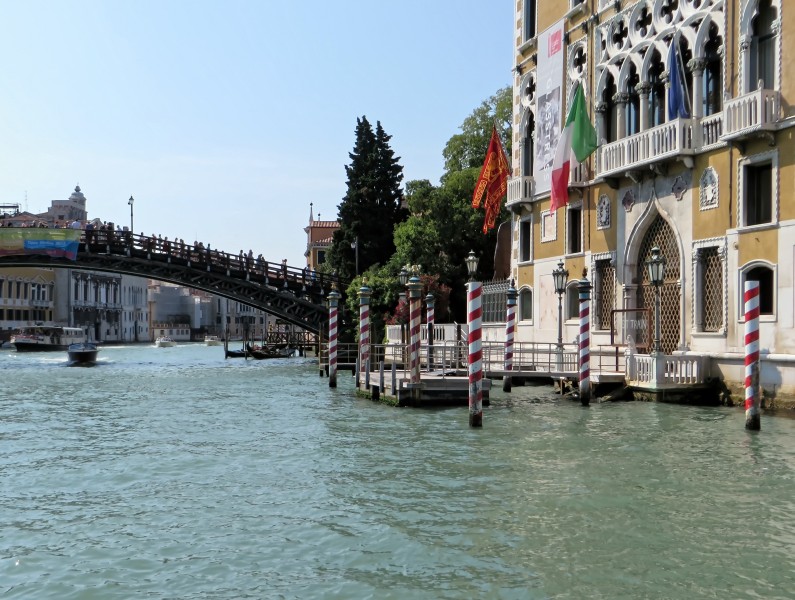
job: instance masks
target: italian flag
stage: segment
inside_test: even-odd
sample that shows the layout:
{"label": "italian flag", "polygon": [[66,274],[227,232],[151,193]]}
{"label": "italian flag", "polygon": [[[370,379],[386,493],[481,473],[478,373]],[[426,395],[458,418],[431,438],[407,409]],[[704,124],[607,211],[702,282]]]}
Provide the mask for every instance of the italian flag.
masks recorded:
{"label": "italian flag", "polygon": [[581,85],[577,84],[572,104],[563,130],[559,139],[552,167],[551,198],[550,210],[554,211],[568,203],[568,187],[571,163],[580,164],[597,149],[597,137],[596,132],[589,119],[583,90]]}

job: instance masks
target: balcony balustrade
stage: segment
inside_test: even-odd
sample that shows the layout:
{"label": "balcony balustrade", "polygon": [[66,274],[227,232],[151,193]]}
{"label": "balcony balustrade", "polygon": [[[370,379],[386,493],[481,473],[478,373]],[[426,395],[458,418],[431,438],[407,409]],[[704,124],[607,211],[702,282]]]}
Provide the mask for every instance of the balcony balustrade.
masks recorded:
{"label": "balcony balustrade", "polygon": [[[657,170],[656,164],[677,159],[681,160],[690,168],[693,164],[693,155],[713,148],[729,141],[746,139],[763,135],[771,136],[771,132],[776,130],[780,118],[781,96],[777,90],[759,89],[742,96],[724,101],[723,111],[697,119],[676,119],[599,147],[595,156],[596,175],[607,178],[620,177],[632,171],[652,168]],[[534,178],[530,176],[510,178],[508,185],[507,204],[508,208],[521,203],[529,203],[534,200],[535,188]],[[586,165],[581,165],[571,171],[570,185],[586,184],[590,178]]]}
{"label": "balcony balustrade", "polygon": [[535,187],[534,178],[531,176],[521,176],[508,179],[507,202],[506,204],[509,209],[513,206],[522,203],[528,203],[533,201]]}
{"label": "balcony balustrade", "polygon": [[738,140],[775,130],[780,116],[780,94],[777,90],[759,89],[749,93],[726,101],[724,108],[724,125],[723,140]]}
{"label": "balcony balustrade", "polygon": [[604,177],[618,176],[629,170],[680,157],[691,157],[702,144],[702,130],[698,121],[693,119],[676,119],[603,146],[599,150],[597,158],[598,174]]}

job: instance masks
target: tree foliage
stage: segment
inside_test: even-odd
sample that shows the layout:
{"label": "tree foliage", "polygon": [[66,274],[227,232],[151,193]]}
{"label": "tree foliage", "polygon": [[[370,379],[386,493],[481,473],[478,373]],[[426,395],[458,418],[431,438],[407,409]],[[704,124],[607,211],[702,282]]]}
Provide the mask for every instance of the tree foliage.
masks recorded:
{"label": "tree foliage", "polygon": [[330,265],[343,280],[352,280],[356,274],[356,259],[358,250],[358,265],[360,274],[374,265],[386,263],[395,252],[393,233],[395,225],[405,219],[407,213],[402,206],[403,194],[400,186],[403,178],[402,167],[389,144],[391,138],[378,121],[375,132],[365,116],[357,120],[355,148],[349,155],[351,162],[345,167],[347,176],[347,188],[346,195],[338,206],[339,229],[335,231],[328,258]]}
{"label": "tree foliage", "polygon": [[[510,157],[511,87],[505,87],[479,106],[461,125],[462,132],[451,137],[444,150],[446,169],[438,187],[425,180],[409,181],[406,185],[407,203],[411,213],[408,219],[395,228],[395,254],[390,262],[391,271],[396,274],[404,264],[419,264],[424,273],[438,275],[440,282],[452,288],[451,313],[453,320],[464,321],[466,317],[464,288],[467,278],[465,259],[470,250],[480,257],[478,278],[483,281],[492,279],[496,241],[496,228],[486,235],[482,233],[484,211],[472,209],[471,204],[475,183],[483,163],[495,119],[507,152]],[[503,208],[498,222],[507,218],[507,211]]]}
{"label": "tree foliage", "polygon": [[[385,323],[400,322],[408,308],[399,301],[401,291],[397,276],[403,265],[420,265],[424,287],[423,295],[430,290],[435,296],[437,321],[466,321],[465,283],[467,279],[465,259],[471,249],[480,257],[478,280],[490,280],[493,274],[496,228],[486,235],[482,233],[484,211],[471,208],[474,186],[484,160],[495,121],[509,157],[512,107],[511,87],[505,87],[480,105],[463,122],[460,133],[453,135],[444,147],[445,171],[437,187],[427,180],[407,181],[405,196],[408,213],[401,208],[402,195],[399,187],[403,171],[388,144],[390,137],[385,134],[379,122],[374,133],[365,116],[357,120],[356,143],[346,170],[348,177],[348,192],[339,207],[340,228],[335,234],[328,260],[344,281],[353,279],[345,294],[345,309],[347,328],[340,336],[352,339],[359,312],[358,292],[364,280],[372,291],[370,306],[372,340],[383,340]],[[360,277],[355,277],[355,255],[351,245],[359,235]],[[503,208],[498,221],[507,219],[507,211]]]}
{"label": "tree foliage", "polygon": [[443,156],[445,160],[445,173],[442,178],[442,182],[452,173],[472,168],[478,168],[482,166],[491,136],[493,126],[496,125],[509,157],[512,125],[512,105],[511,90],[509,86],[499,90],[492,96],[486,100],[465,119],[461,126],[461,133],[453,135],[448,141],[443,151]]}

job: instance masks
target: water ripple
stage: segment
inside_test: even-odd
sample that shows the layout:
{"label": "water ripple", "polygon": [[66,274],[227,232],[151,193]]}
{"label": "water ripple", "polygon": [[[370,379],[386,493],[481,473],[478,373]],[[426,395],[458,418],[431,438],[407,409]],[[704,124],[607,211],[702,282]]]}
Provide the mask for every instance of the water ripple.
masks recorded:
{"label": "water ripple", "polygon": [[765,418],[761,434],[747,434],[740,411],[638,403],[580,406],[539,387],[516,387],[509,396],[496,389],[482,431],[468,428],[466,409],[416,410],[391,408],[353,397],[351,378],[341,375],[339,388],[331,391],[311,361],[226,361],[210,347],[183,345],[167,350],[137,347],[103,349],[100,369],[62,369],[63,358],[0,354],[0,374],[13,384],[0,395],[0,583],[2,598],[377,598],[577,599],[582,598],[795,598],[795,476],[795,420]]}

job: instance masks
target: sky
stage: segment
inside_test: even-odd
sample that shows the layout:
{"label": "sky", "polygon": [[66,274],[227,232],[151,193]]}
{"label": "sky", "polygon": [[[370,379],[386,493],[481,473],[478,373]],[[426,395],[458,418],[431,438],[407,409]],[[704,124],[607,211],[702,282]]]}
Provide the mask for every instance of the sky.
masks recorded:
{"label": "sky", "polygon": [[513,80],[514,1],[450,0],[286,0],[168,0],[124,2],[117,0],[0,0],[0,55],[0,204],[20,204],[23,210],[43,213],[54,199],[67,199],[78,184],[86,198],[89,217],[130,225],[129,197],[134,197],[134,231],[205,243],[228,252],[251,249],[269,260],[304,266],[310,202],[316,219],[334,220],[346,190],[346,166],[355,143],[356,119],[365,115],[373,126],[380,121],[403,168],[404,180],[427,179],[436,185],[443,172],[443,148],[475,108]]}

